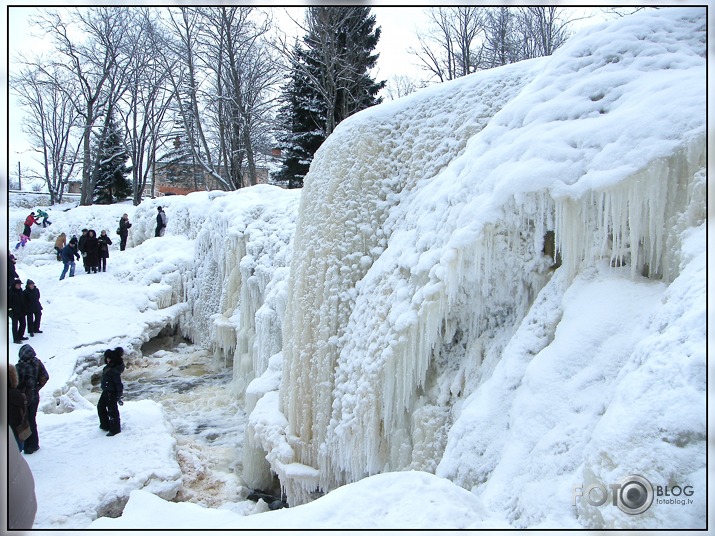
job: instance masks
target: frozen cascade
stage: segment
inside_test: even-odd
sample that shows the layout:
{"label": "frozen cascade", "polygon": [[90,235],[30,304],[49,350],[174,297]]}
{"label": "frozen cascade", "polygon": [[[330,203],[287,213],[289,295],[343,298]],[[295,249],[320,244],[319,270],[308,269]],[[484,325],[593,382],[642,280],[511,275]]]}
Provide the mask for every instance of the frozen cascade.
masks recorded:
{"label": "frozen cascade", "polygon": [[[280,480],[292,505],[309,501],[316,489],[314,472],[281,470],[292,463],[317,470],[323,492],[378,472],[414,467],[415,448],[425,449],[425,429],[435,429],[434,415],[459,418],[454,410],[490,376],[509,340],[553,274],[555,258],[560,255],[565,286],[604,259],[614,270],[626,264],[633,279],[645,275],[668,284],[679,277],[682,233],[704,220],[705,108],[705,23],[702,10],[690,9],[643,15],[586,30],[552,56],[472,75],[363,112],[342,123],[317,154],[305,183],[296,231],[283,332],[283,370],[278,405],[288,420],[286,437],[263,442],[273,460],[272,469],[295,481]],[[435,444],[430,455],[421,450],[419,458],[440,460],[445,444]],[[549,231],[553,233],[556,249],[552,256],[544,254]]]}

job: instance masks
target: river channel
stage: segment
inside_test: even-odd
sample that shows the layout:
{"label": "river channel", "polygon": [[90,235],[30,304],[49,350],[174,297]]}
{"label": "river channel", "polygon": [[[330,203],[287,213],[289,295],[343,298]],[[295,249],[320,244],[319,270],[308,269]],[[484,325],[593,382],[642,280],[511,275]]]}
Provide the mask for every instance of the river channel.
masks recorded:
{"label": "river channel", "polygon": [[174,500],[194,502],[207,507],[213,507],[245,500],[248,490],[240,483],[242,448],[246,417],[231,389],[232,367],[207,351],[179,338],[164,337],[151,340],[142,347],[142,357],[130,360],[122,378],[125,388],[124,400],[152,400],[161,404],[173,429],[177,444],[177,458],[184,477],[184,488]]}

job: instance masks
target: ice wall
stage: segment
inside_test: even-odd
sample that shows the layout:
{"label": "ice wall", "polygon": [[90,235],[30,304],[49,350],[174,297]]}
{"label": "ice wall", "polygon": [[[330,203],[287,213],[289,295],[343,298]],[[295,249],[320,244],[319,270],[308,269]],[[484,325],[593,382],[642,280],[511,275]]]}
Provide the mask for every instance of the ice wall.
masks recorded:
{"label": "ice wall", "polygon": [[[462,470],[473,476],[459,477],[449,467],[455,451],[473,446],[459,441],[452,428],[470,425],[468,402],[508,356],[516,336],[537,302],[558,300],[548,292],[563,292],[583,274],[600,266],[608,270],[625,266],[631,280],[647,277],[666,286],[681,276],[683,234],[704,222],[705,108],[705,11],[701,9],[665,9],[586,30],[552,56],[480,73],[363,112],[342,123],[317,153],[304,187],[294,245],[283,333],[283,363],[279,407],[287,421],[276,426],[256,418],[255,424],[272,432],[260,438],[292,504],[306,502],[317,489],[325,491],[374,473],[412,468],[433,470],[442,460],[442,472],[470,488],[490,473],[472,459]],[[535,355],[553,339],[558,316],[539,329],[537,346],[519,346],[520,359]],[[548,256],[550,232],[558,254]],[[593,421],[578,438],[595,434]],[[494,469],[504,452],[497,450],[490,467]],[[585,455],[579,448],[571,453],[582,461]],[[286,425],[285,435],[274,433]],[[524,516],[527,524],[540,522]]]}
{"label": "ice wall", "polygon": [[[264,185],[232,192],[198,192],[183,196],[167,197],[137,206],[131,234],[133,247],[141,244],[154,235],[156,207],[162,205],[170,218],[165,237],[165,241],[184,240],[194,262],[187,266],[177,267],[174,276],[176,283],[171,285],[174,302],[185,302],[186,306],[178,322],[183,334],[198,344],[209,344],[234,367],[234,383],[237,395],[242,398],[250,381],[267,370],[270,356],[281,350],[282,342],[282,322],[285,299],[285,286],[300,193]],[[157,280],[164,284],[172,279],[165,268],[155,271]]]}

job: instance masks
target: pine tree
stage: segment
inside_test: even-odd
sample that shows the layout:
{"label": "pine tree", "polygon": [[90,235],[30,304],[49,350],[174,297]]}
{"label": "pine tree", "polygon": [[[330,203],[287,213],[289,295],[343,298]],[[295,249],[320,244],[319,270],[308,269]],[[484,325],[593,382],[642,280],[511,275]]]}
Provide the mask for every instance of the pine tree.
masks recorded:
{"label": "pine tree", "polygon": [[116,201],[132,196],[132,183],[127,177],[131,172],[131,167],[127,167],[126,163],[129,158],[129,154],[124,142],[124,138],[116,122],[111,118],[103,136],[99,138],[94,148],[95,156],[94,160],[95,166],[93,173],[96,178],[93,198],[93,202],[99,204],[110,204]]}
{"label": "pine tree", "polygon": [[283,166],[275,178],[291,187],[301,187],[315,152],[340,122],[352,114],[381,102],[377,95],[384,86],[386,81],[377,82],[370,76],[369,70],[375,66],[378,56],[372,53],[380,37],[380,28],[375,29],[375,16],[370,14],[370,8],[352,7],[312,7],[308,9],[307,23],[309,32],[303,40],[305,48],[296,45],[292,58],[293,64],[290,82],[282,88],[284,105],[281,111],[280,119],[283,132],[278,138],[285,156]]}
{"label": "pine tree", "polygon": [[293,66],[292,75],[287,84],[281,88],[283,104],[279,112],[279,127],[281,131],[277,137],[284,156],[281,169],[274,177],[275,182],[294,188],[302,187],[304,177],[307,173],[313,156],[326,137],[323,125],[326,112],[319,95],[310,84],[305,70],[309,68],[304,50],[296,45],[294,56],[300,63]]}

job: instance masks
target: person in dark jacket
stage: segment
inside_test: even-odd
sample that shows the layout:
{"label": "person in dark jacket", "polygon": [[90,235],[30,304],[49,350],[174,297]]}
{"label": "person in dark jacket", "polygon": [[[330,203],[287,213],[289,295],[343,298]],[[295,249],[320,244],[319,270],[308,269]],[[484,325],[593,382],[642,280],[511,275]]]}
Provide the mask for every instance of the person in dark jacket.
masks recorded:
{"label": "person in dark jacket", "polygon": [[19,380],[15,366],[12,364],[8,364],[8,404],[7,408],[8,416],[8,423],[13,433],[19,449],[23,450],[24,439],[20,439],[18,429],[27,419],[27,401],[25,396],[18,387]]}
{"label": "person in dark jacket", "polygon": [[105,435],[111,437],[121,432],[121,424],[118,406],[123,404],[123,385],[121,379],[121,374],[125,369],[123,358],[124,351],[122,347],[118,347],[113,350],[107,349],[104,353],[104,358],[105,366],[103,370],[100,384],[102,391],[97,407],[101,430],[109,432]]}
{"label": "person in dark jacket", "polygon": [[74,235],[70,240],[69,244],[62,249],[60,255],[64,265],[64,267],[59,280],[63,280],[69,269],[69,276],[74,278],[75,268],[75,256],[79,261],[80,255],[77,249],[78,243],[77,239]]}
{"label": "person in dark jacket", "polygon": [[24,454],[31,454],[40,449],[39,438],[36,421],[36,416],[40,399],[39,393],[49,379],[49,375],[43,363],[36,357],[36,353],[33,347],[28,344],[24,344],[19,351],[19,360],[16,366],[19,381],[18,387],[25,395],[28,401],[28,412],[27,416],[32,434],[27,439],[24,444]]}
{"label": "person in dark jacket", "polygon": [[93,229],[88,230],[84,244],[86,254],[85,261],[86,259],[85,270],[89,273],[97,273],[99,262],[99,242],[96,233]]}
{"label": "person in dark jacket", "polygon": [[99,249],[98,269],[106,273],[107,260],[109,256],[109,246],[112,242],[106,231],[102,229],[100,236],[98,237]]}
{"label": "person in dark jacket", "polygon": [[40,329],[40,325],[43,307],[40,302],[40,290],[35,285],[34,281],[28,279],[26,283],[26,287],[24,291],[27,322],[27,329],[31,337],[38,333],[43,333]]}
{"label": "person in dark jacket", "polygon": [[16,259],[14,255],[8,249],[8,290],[12,288],[16,279],[19,279],[19,276],[16,270]]}
{"label": "person in dark jacket", "polygon": [[86,241],[87,237],[88,229],[84,228],[81,230],[81,234],[78,241],[78,250],[81,255],[83,261],[83,265],[87,273],[89,273],[86,256]]}
{"label": "person in dark jacket", "polygon": [[129,221],[129,216],[125,212],[119,221],[119,225],[118,229],[120,237],[120,251],[125,251],[128,235],[128,229],[132,227],[132,225]]}
{"label": "person in dark jacket", "polygon": [[8,294],[8,301],[9,315],[12,320],[12,328],[13,342],[16,344],[22,344],[22,341],[29,339],[25,336],[26,322],[26,315],[27,313],[24,294],[22,290],[22,280],[16,279]]}
{"label": "person in dark jacket", "polygon": [[164,235],[165,227],[166,229],[168,219],[165,212],[164,212],[162,207],[158,205],[157,210],[157,214],[156,221],[157,223],[155,231],[155,237],[159,237]]}

